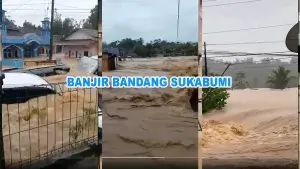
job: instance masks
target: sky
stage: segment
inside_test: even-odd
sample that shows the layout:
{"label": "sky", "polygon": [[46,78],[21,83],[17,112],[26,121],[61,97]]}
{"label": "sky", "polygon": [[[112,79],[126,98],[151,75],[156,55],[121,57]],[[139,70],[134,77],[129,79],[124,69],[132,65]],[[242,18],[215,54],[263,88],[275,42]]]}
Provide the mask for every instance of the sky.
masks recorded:
{"label": "sky", "polygon": [[[110,42],[127,38],[131,38],[136,39],[141,37],[147,42],[156,39],[160,39],[172,41],[176,41],[177,39],[176,31],[177,19],[177,0],[103,0],[103,19],[102,23],[103,29],[103,41]],[[198,20],[197,14],[198,14],[198,0],[181,0],[180,7],[180,12],[179,41],[189,41],[198,42],[198,28],[197,24]]]}
{"label": "sky", "polygon": [[[250,0],[203,0],[203,39],[207,44],[207,50],[241,52],[257,53],[274,52],[283,52],[288,50],[285,46],[285,39],[288,32],[298,21],[298,0],[256,0],[258,1]],[[271,26],[273,25],[285,25],[283,26],[270,28],[231,32],[221,33],[215,33],[207,34],[210,32],[214,32],[230,30],[251,28],[260,27]],[[231,43],[260,42],[264,42],[266,41],[281,41],[274,43],[246,44],[241,45]],[[243,2],[246,3],[232,4],[228,3]],[[228,44],[226,45],[208,45],[210,44]],[[226,5],[220,5],[222,4],[228,4]]]}
{"label": "sky", "polygon": [[[14,20],[17,25],[22,25],[25,20],[33,23],[37,25],[40,25],[45,16],[51,17],[51,0],[25,0],[27,1],[21,0],[3,0],[3,10],[7,10],[7,16],[12,20]],[[62,15],[62,18],[70,17],[73,18],[79,22],[80,20],[85,19],[90,15],[90,10],[99,2],[96,0],[87,0],[83,1],[79,0],[55,0],[55,4],[54,8],[57,8],[58,12]],[[47,8],[49,9],[47,13]]]}

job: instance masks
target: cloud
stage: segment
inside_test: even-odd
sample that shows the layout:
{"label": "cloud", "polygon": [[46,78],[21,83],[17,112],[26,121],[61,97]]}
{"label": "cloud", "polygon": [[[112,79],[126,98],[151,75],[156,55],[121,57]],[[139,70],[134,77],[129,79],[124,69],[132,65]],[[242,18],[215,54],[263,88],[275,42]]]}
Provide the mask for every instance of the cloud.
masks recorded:
{"label": "cloud", "polygon": [[291,24],[285,26],[262,29],[214,34],[204,34],[203,39],[207,44],[212,43],[214,44],[219,43],[228,43],[226,44],[244,42],[269,41],[283,41],[278,43],[252,44],[240,45],[208,46],[207,50],[219,50],[249,52],[272,52],[285,51],[289,50],[285,46],[285,38],[288,32],[294,24],[296,24],[298,20],[297,1],[288,0],[284,1],[280,0],[263,0],[249,3],[230,5],[205,7],[205,6],[236,2],[242,2],[235,0],[230,1],[223,1],[222,3],[219,1],[213,2],[205,1],[203,9],[203,33],[226,30],[250,28],[273,25],[286,24]]}
{"label": "cloud", "polygon": [[[108,42],[122,39],[123,38],[138,38],[142,37],[145,41],[150,41],[158,38],[172,41],[176,41],[177,28],[177,0],[154,0],[150,1],[146,0],[103,0],[103,39]],[[198,31],[197,22],[197,0],[187,0],[181,1],[180,8],[180,15],[179,38],[180,41],[197,41],[197,29]]]}

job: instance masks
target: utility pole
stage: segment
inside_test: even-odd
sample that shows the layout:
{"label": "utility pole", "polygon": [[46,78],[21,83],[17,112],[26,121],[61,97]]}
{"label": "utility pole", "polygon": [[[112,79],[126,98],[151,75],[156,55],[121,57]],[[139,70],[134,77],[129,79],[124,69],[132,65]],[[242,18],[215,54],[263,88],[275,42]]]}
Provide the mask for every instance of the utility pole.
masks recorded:
{"label": "utility pole", "polygon": [[204,62],[205,70],[204,75],[207,76],[208,76],[208,67],[207,62],[206,49],[206,42],[204,42],[204,58],[205,64]]}
{"label": "utility pole", "polygon": [[100,67],[103,67],[100,65],[102,58],[102,49],[103,51],[102,46],[102,0],[98,0],[98,75],[101,76],[102,76],[102,70],[100,70]]}
{"label": "utility pole", "polygon": [[5,169],[5,160],[4,149],[3,136],[3,132],[2,125],[3,127],[2,113],[3,115],[2,108],[2,97],[3,85],[4,75],[2,71],[2,61],[3,57],[2,44],[2,34],[3,22],[5,22],[5,18],[3,18],[3,11],[2,6],[3,2],[4,1],[0,0],[0,112],[0,121],[1,125],[0,138],[0,167],[1,169]]}
{"label": "utility pole", "polygon": [[51,5],[51,17],[50,26],[51,24],[50,29],[50,40],[49,55],[49,60],[52,60],[53,56],[53,29],[54,25],[53,27],[54,23],[54,9],[55,11],[54,6],[54,0],[52,0]]}
{"label": "utility pole", "polygon": [[179,28],[180,14],[180,0],[178,0],[178,4],[177,15],[177,42],[179,42]]}
{"label": "utility pole", "polygon": [[[203,121],[202,112],[202,99],[203,101],[202,93],[202,89],[200,88],[198,88],[198,131],[198,154],[198,169],[202,169],[202,164],[203,164],[202,160],[203,154],[203,150],[201,145],[202,143],[203,132],[202,131],[202,119]],[[202,0],[198,0],[198,76],[202,76],[202,59],[201,61],[202,53],[202,40],[203,42],[202,35]]]}

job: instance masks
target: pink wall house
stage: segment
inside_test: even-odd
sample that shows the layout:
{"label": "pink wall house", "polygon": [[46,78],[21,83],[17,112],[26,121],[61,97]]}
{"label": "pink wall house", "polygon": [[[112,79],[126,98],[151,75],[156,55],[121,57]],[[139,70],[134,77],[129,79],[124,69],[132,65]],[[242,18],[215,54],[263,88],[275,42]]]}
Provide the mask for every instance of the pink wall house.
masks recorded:
{"label": "pink wall house", "polygon": [[84,56],[93,56],[98,54],[98,34],[97,30],[83,29],[77,29],[74,31],[69,35],[63,38],[58,41],[54,42],[54,53],[62,53],[67,57],[72,57],[74,58]]}

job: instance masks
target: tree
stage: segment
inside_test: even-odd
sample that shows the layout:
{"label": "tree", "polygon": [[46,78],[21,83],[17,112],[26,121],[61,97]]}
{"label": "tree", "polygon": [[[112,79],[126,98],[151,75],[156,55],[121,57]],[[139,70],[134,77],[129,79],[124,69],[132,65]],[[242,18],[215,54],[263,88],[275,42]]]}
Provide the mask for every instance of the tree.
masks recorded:
{"label": "tree", "polygon": [[157,39],[154,40],[150,42],[146,43],[145,42],[143,38],[133,39],[129,38],[125,38],[120,40],[109,43],[105,43],[107,44],[106,48],[112,47],[116,47],[123,50],[124,54],[128,54],[135,53],[137,56],[142,57],[153,57],[157,55],[172,56],[197,56],[198,51],[198,47],[197,43],[191,42],[170,42],[165,40]]}
{"label": "tree", "polygon": [[37,26],[33,24],[32,23],[25,20],[23,24],[23,28],[32,29],[37,29],[41,27],[39,26]]}
{"label": "tree", "polygon": [[289,82],[295,77],[289,76],[290,72],[291,71],[282,66],[279,66],[277,70],[272,70],[272,72],[270,76],[268,76],[267,83],[268,85],[269,83],[270,88],[279,89],[283,90],[284,89],[288,86]]}
{"label": "tree", "polygon": [[[203,114],[208,113],[213,110],[220,110],[226,106],[227,104],[227,100],[230,96],[230,95],[225,88],[203,88],[202,91],[202,112]],[[220,76],[217,74],[213,73],[209,73],[210,76]],[[204,72],[204,68],[203,67],[202,72]]]}
{"label": "tree", "polygon": [[83,28],[89,29],[93,29],[98,30],[98,22],[99,24],[98,15],[98,5],[97,5],[89,12],[91,12],[90,16],[85,20],[84,19]]}
{"label": "tree", "polygon": [[250,86],[249,85],[249,84],[246,79],[246,74],[244,72],[240,71],[238,72],[237,72],[233,80],[234,82],[233,88],[238,89],[244,89]]}
{"label": "tree", "polygon": [[56,9],[55,11],[55,16],[53,22],[53,34],[55,35],[59,35],[66,36],[76,29],[78,27],[79,27],[75,20],[72,18],[66,18],[63,20],[62,21],[61,14],[58,13]]}

